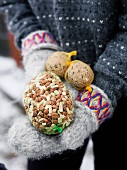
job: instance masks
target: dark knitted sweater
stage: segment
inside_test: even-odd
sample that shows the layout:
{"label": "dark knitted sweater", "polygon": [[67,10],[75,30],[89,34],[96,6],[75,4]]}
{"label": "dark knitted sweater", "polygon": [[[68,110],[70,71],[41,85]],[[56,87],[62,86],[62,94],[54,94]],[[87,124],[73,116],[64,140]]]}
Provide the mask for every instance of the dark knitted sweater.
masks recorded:
{"label": "dark knitted sweater", "polygon": [[21,39],[25,37],[30,33],[34,31],[41,30],[48,30],[54,37],[58,43],[64,51],[78,50],[78,59],[79,59],[89,64],[93,67],[95,74],[94,84],[95,84],[105,91],[105,92],[114,103],[122,96],[127,96],[127,0],[37,0],[0,0],[0,10],[6,13],[7,17],[8,28],[15,36],[16,43],[19,48],[21,47]]}

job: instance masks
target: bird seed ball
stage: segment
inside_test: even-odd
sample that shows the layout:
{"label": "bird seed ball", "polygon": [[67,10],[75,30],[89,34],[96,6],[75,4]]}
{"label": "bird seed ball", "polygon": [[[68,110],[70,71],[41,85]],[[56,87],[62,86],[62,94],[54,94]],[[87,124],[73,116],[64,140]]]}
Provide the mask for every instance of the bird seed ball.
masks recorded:
{"label": "bird seed ball", "polygon": [[68,90],[60,79],[56,74],[49,72],[43,72],[30,81],[26,87],[25,92],[24,90],[23,101],[25,110],[28,115],[30,120],[32,124],[35,128],[43,133],[49,135],[62,133],[63,129],[70,125],[72,121],[74,114],[74,107],[73,102]]}
{"label": "bird seed ball", "polygon": [[65,78],[72,86],[78,90],[80,90],[87,86],[88,86],[92,83],[94,76],[94,74],[92,70],[89,65],[86,64],[81,61],[77,61],[75,62],[74,62],[70,65],[65,74]]}
{"label": "bird seed ball", "polygon": [[50,71],[56,74],[61,77],[64,77],[65,72],[67,69],[68,68],[66,64],[68,55],[66,53],[62,52],[58,52],[60,51],[56,52],[55,52],[51,54],[48,58],[46,62],[46,70]]}

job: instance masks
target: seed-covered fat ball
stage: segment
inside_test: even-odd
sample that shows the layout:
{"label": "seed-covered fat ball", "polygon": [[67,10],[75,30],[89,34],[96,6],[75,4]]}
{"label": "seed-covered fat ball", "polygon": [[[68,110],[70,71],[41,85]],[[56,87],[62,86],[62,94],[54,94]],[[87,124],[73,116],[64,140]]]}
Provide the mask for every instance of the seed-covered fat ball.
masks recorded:
{"label": "seed-covered fat ball", "polygon": [[89,87],[92,82],[94,78],[94,74],[92,70],[89,65],[81,61],[77,60],[75,60],[75,62],[74,60],[68,68],[65,74],[65,78],[67,82],[68,81],[75,89],[80,90],[84,88],[85,87]]}
{"label": "seed-covered fat ball", "polygon": [[64,128],[66,128],[71,122],[73,118],[74,114],[74,107],[73,102],[68,90],[60,79],[56,74],[49,72],[45,72],[41,73],[30,81],[27,85],[23,95],[23,102],[25,109],[26,113],[27,113],[32,124],[36,129],[48,135],[54,134],[58,134],[62,132]]}
{"label": "seed-covered fat ball", "polygon": [[52,53],[48,58],[46,62],[46,70],[50,71],[56,74],[61,77],[64,77],[64,75],[68,67],[67,65],[68,57],[70,58],[72,55],[76,55],[76,51],[68,52],[70,53],[64,52],[57,51],[57,52]]}

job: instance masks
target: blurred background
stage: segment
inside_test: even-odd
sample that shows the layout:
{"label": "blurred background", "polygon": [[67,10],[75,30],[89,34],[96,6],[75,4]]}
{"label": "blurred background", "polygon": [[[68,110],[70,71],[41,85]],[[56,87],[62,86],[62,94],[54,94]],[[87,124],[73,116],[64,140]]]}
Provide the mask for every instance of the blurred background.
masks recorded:
{"label": "blurred background", "polygon": [[6,27],[5,21],[5,17],[4,15],[0,15],[0,117],[0,163],[6,164],[5,165],[8,170],[26,170],[27,162],[27,160],[21,156],[17,156],[13,153],[8,145],[6,137],[6,133],[17,117],[19,117],[25,113],[23,108],[21,99],[24,86],[24,71],[21,62],[21,56],[20,52],[16,47],[14,43],[14,37],[8,31]]}
{"label": "blurred background", "polygon": [[[25,114],[24,109],[22,105],[22,95],[25,84],[24,79],[24,70],[21,62],[22,58],[20,51],[16,48],[13,35],[7,30],[5,22],[5,16],[1,15],[0,16],[0,117],[0,163],[6,164],[5,165],[8,170],[27,170],[27,161],[24,157],[15,155],[11,150],[9,146],[8,145],[6,137],[7,132],[10,127],[16,119],[24,114]],[[87,151],[84,157],[80,170],[93,170],[93,155],[92,142],[91,139],[88,145],[87,150]]]}

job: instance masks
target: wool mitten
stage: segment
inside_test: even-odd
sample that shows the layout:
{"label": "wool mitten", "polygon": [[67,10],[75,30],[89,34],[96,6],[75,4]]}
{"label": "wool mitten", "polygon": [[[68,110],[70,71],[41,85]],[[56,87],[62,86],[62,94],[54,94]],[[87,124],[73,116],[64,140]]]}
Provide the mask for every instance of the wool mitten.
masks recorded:
{"label": "wool mitten", "polygon": [[[30,121],[27,116],[24,116],[18,119],[17,120],[9,130],[8,135],[9,142],[11,146],[15,153],[23,155],[28,158],[38,159],[52,156],[55,154],[62,154],[64,151],[69,150],[75,150],[80,147],[83,146],[84,142],[85,139],[98,129],[98,124],[96,115],[88,108],[83,104],[79,104],[81,103],[79,102],[74,101],[74,104],[75,108],[74,113],[74,118],[70,125],[66,128],[63,131],[63,132],[57,135],[46,135],[37,130],[31,125]],[[74,89],[68,84],[69,85],[66,84],[69,91],[74,100],[74,98],[78,95],[78,91]]]}

